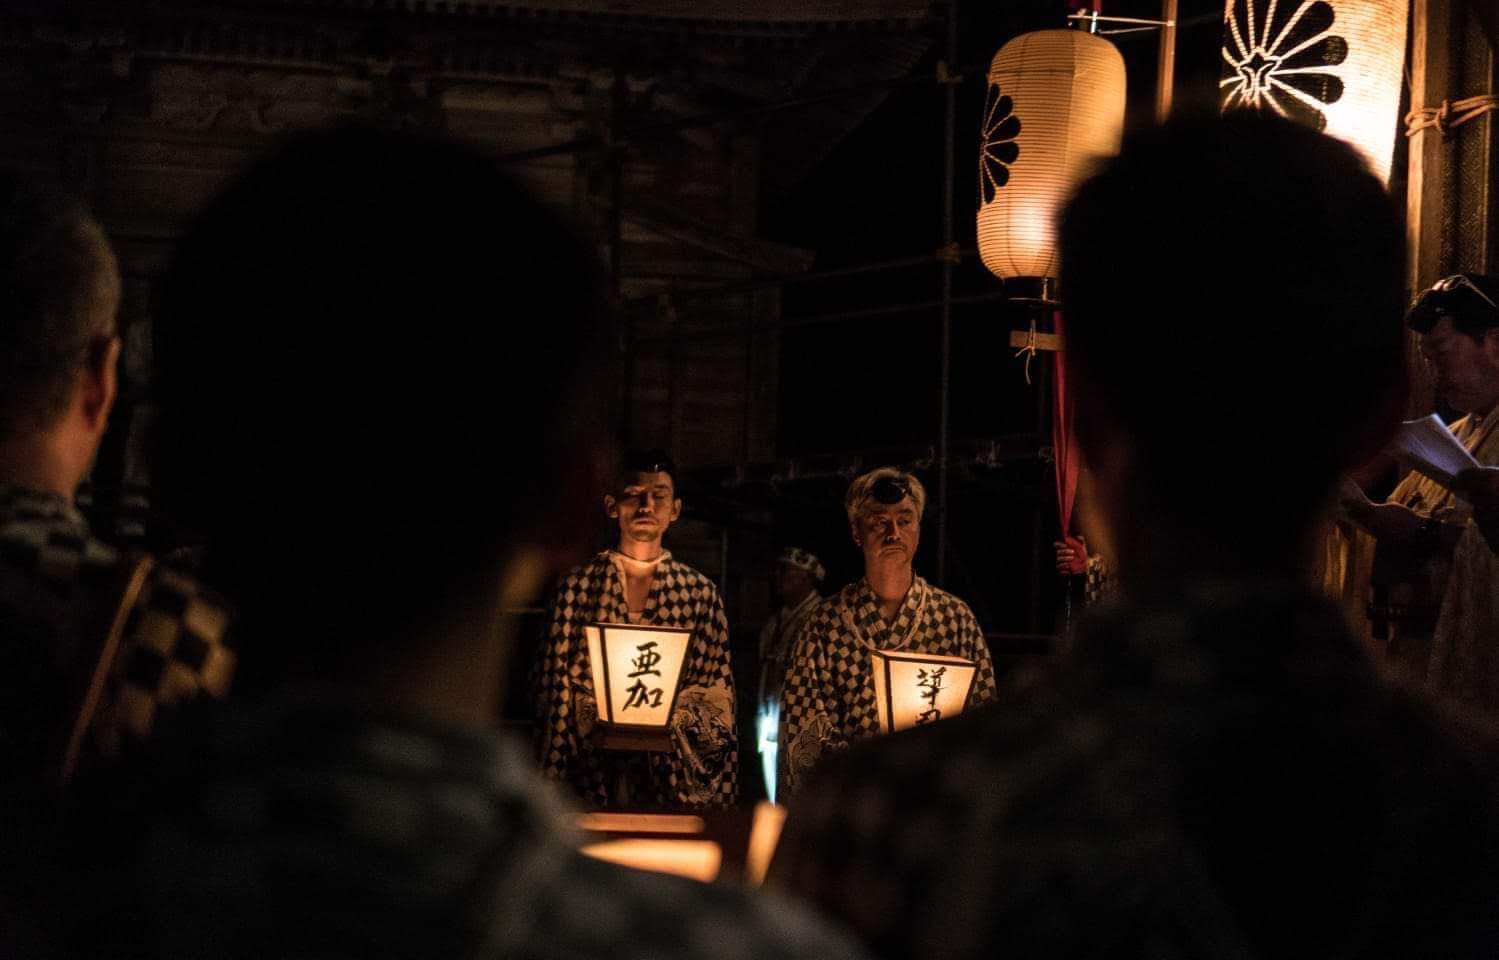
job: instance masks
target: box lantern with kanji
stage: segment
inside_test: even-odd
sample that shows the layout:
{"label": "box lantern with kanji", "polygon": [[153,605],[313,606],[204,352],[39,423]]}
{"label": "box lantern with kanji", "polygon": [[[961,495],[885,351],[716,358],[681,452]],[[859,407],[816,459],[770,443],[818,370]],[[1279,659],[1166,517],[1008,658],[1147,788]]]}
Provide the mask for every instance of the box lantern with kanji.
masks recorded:
{"label": "box lantern with kanji", "polygon": [[597,706],[600,745],[612,749],[671,750],[668,725],[675,707],[682,671],[691,638],[691,629],[623,624],[600,623],[587,625],[584,630],[588,645],[590,669]]}
{"label": "box lantern with kanji", "polygon": [[978,667],[975,661],[959,657],[898,651],[873,650],[871,654],[873,684],[881,732],[888,733],[926,724],[962,713]]}

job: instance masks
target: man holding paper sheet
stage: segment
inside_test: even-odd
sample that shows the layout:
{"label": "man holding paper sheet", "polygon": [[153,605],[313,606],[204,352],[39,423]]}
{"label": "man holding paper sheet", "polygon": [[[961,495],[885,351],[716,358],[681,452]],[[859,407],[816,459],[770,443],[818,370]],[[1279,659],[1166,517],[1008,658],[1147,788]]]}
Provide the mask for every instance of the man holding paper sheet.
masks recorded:
{"label": "man holding paper sheet", "polygon": [[[547,776],[568,783],[586,802],[597,807],[670,809],[729,806],[736,799],[738,754],[726,616],[718,590],[705,575],[673,559],[662,543],[667,529],[681,516],[682,502],[675,494],[673,465],[659,451],[629,456],[614,491],[604,498],[605,512],[619,525],[619,545],[570,572],[558,586],[550,609],[540,704],[540,754]],[[586,627],[595,623],[687,628],[692,631],[669,724],[671,749],[645,752],[606,749],[595,734],[601,711],[590,668]]]}
{"label": "man holding paper sheet", "polygon": [[1499,707],[1499,559],[1472,522],[1473,508],[1455,477],[1481,464],[1499,464],[1499,308],[1499,283],[1486,276],[1458,274],[1438,282],[1419,297],[1407,316],[1407,325],[1420,334],[1422,355],[1432,370],[1439,394],[1448,405],[1465,414],[1447,430],[1435,415],[1402,425],[1392,451],[1416,466],[1383,504],[1372,504],[1352,491],[1343,499],[1348,516],[1377,540],[1369,594],[1371,630],[1393,663],[1446,695]]}
{"label": "man holding paper sheet", "polygon": [[875,673],[879,651],[931,655],[955,661],[932,664],[920,683],[940,669],[942,679],[963,674],[969,686],[968,703],[986,703],[994,698],[995,679],[988,647],[971,611],[963,601],[916,576],[913,569],[926,493],[918,478],[890,466],[864,473],[851,484],[844,503],[853,539],[865,556],[865,576],[822,602],[811,614],[796,643],[786,672],[781,719],[781,788],[793,792],[825,753],[882,732],[882,725],[904,726],[898,721],[883,720],[876,694]]}

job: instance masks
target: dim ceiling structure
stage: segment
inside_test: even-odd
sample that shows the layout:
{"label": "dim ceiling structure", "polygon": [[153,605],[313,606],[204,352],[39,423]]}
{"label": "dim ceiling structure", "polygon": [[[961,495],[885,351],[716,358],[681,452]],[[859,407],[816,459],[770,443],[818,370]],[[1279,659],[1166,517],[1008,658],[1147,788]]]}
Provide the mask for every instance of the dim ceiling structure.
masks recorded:
{"label": "dim ceiling structure", "polygon": [[[45,169],[86,191],[119,249],[127,286],[122,327],[127,341],[123,393],[92,487],[102,530],[150,540],[151,309],[155,281],[195,209],[274,134],[344,120],[441,131],[487,146],[542,195],[600,236],[621,311],[619,341],[627,365],[620,431],[631,444],[668,447],[685,468],[695,513],[745,546],[730,561],[725,533],[679,545],[704,555],[716,548],[729,605],[752,620],[767,601],[762,570],[773,553],[777,515],[808,516],[838,500],[839,487],[862,468],[887,461],[908,464],[937,487],[935,574],[973,592],[995,569],[968,569],[987,545],[947,542],[949,504],[973,518],[973,503],[986,496],[1022,504],[1024,543],[999,566],[1023,564],[1026,623],[1011,627],[1042,632],[1046,508],[1045,363],[1032,387],[1022,383],[1005,338],[973,338],[974,318],[1002,329],[1022,322],[971,246],[979,106],[988,57],[1012,35],[1062,24],[1067,6],[1055,0],[979,5],[924,0],[13,0],[0,12],[0,161]],[[1392,189],[1407,197],[1414,287],[1455,269],[1494,269],[1493,157],[1499,147],[1492,114],[1459,132],[1429,130],[1396,150]],[[840,397],[860,388],[833,375],[841,341],[910,331],[912,428],[887,438],[830,415],[836,426],[795,438],[787,422],[819,399],[788,381],[795,362],[812,350],[828,407],[858,410]],[[1406,105],[1426,107],[1494,91],[1493,7],[1487,0],[1413,0]],[[1176,17],[1176,100],[1202,110],[1216,106],[1221,0],[1180,0]],[[1130,125],[1149,123],[1156,110],[1157,35],[1150,26],[1114,36],[1129,66]],[[846,216],[848,227],[832,243],[775,208],[808,207],[803,221],[848,214],[818,201],[839,179],[853,183],[845,205],[888,209],[889,233],[867,229],[878,218]],[[1105,2],[1106,13],[1158,19],[1160,0]],[[1013,407],[1023,415],[1003,425],[968,416],[970,406]]]}

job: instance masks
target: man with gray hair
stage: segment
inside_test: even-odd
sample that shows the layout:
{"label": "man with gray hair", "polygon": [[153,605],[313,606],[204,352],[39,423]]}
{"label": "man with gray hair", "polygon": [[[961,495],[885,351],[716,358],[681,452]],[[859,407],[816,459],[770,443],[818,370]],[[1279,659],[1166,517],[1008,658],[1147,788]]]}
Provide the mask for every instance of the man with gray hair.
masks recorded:
{"label": "man with gray hair", "polygon": [[968,703],[986,703],[994,698],[995,683],[991,658],[982,633],[969,607],[960,599],[924,581],[913,569],[927,493],[917,477],[892,467],[881,467],[855,479],[844,500],[853,542],[864,553],[865,576],[824,601],[813,611],[794,646],[783,689],[781,786],[785,792],[794,791],[824,754],[880,732],[870,651],[898,651],[960,657],[977,664]]}

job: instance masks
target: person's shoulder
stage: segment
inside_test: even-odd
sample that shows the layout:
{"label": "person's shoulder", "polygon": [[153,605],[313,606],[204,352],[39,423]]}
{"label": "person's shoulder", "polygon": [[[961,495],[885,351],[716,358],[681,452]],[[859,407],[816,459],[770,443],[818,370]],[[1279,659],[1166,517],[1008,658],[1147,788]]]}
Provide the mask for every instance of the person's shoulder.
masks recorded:
{"label": "person's shoulder", "polygon": [[968,603],[952,593],[923,580],[929,593],[929,604],[937,608],[947,610],[950,615],[971,620],[976,620]]}
{"label": "person's shoulder", "polygon": [[838,589],[822,599],[813,609],[813,615],[838,615],[840,611],[853,609],[857,607],[860,581],[856,580]]}
{"label": "person's shoulder", "polygon": [[771,960],[819,960],[823,958],[858,958],[866,956],[848,937],[799,906],[773,896],[732,887],[628,869],[574,854],[551,902],[542,906],[534,934],[547,948],[546,957],[589,957],[608,955],[623,960],[695,960],[730,956]]}
{"label": "person's shoulder", "polygon": [[[226,665],[210,663],[215,657],[226,655],[232,618],[230,603],[225,597],[185,571],[148,559],[149,567],[140,591],[133,601],[134,642],[143,642],[152,649],[169,651],[196,671],[222,669]],[[142,558],[130,558],[138,563]]]}
{"label": "person's shoulder", "polygon": [[222,596],[186,573],[141,557],[134,557],[120,599],[129,606],[112,672],[114,678],[111,694],[94,721],[94,737],[109,750],[111,745],[149,737],[165,710],[176,711],[189,705],[221,701],[228,695],[239,660],[231,630],[233,620],[230,605]]}
{"label": "person's shoulder", "polygon": [[1075,737],[1066,713],[1018,691],[1010,691],[1005,701],[977,707],[927,726],[857,742],[824,758],[791,802],[786,830],[771,869],[771,880],[777,887],[840,912],[847,890],[889,891],[886,909],[839,914],[865,943],[889,943],[892,954],[905,955],[915,948],[908,921],[944,913],[974,935],[1015,891],[998,882],[1004,870],[1021,859],[1034,860],[1042,846],[1063,843],[1086,818],[1067,818],[1066,803],[1108,747],[1090,747],[1088,737]]}
{"label": "person's shoulder", "polygon": [[852,592],[853,586],[847,586],[817,601],[801,619],[801,629],[805,631],[825,628],[841,619],[843,612],[853,608]]}
{"label": "person's shoulder", "polygon": [[670,577],[675,580],[680,587],[690,591],[703,594],[715,599],[719,599],[719,590],[714,581],[705,574],[693,567],[673,557],[667,560]]}
{"label": "person's shoulder", "polygon": [[604,551],[596,554],[587,560],[571,568],[558,580],[556,589],[559,593],[598,581],[606,575],[611,565],[608,551]]}
{"label": "person's shoulder", "polygon": [[58,584],[84,584],[106,581],[108,572],[115,568],[121,560],[120,552],[92,535],[87,526],[73,510],[64,511],[47,501],[22,497],[14,497],[0,504],[0,556],[8,576]]}

